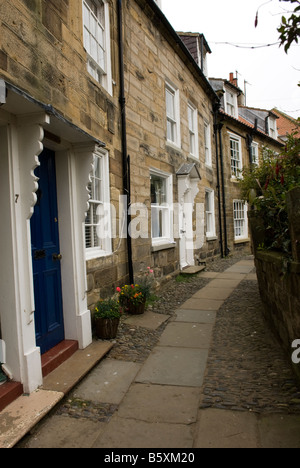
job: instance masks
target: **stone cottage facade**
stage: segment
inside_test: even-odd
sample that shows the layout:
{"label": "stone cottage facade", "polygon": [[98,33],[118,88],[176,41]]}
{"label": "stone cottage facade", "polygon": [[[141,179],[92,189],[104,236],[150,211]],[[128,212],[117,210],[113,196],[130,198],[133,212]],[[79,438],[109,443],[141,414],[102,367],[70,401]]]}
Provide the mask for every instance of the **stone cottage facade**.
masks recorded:
{"label": "stone cottage facade", "polygon": [[[99,298],[112,295],[117,287],[139,278],[151,266],[158,283],[183,269],[220,254],[226,254],[229,246],[247,243],[246,230],[242,231],[241,207],[232,203],[238,198],[237,185],[232,174],[239,168],[237,154],[247,160],[248,135],[253,135],[259,147],[264,140],[277,146],[276,138],[251,123],[231,114],[226,106],[220,109],[221,89],[207,79],[206,57],[210,51],[203,35],[190,36],[183,42],[164,16],[157,1],[149,0],[63,0],[3,0],[0,5],[0,206],[2,221],[0,228],[1,241],[0,296],[0,343],[5,343],[5,354],[0,347],[0,357],[10,378],[21,383],[25,393],[31,393],[43,383],[43,374],[41,356],[65,340],[76,341],[80,349],[85,349],[92,341],[91,311]],[[198,43],[192,54],[188,48],[192,36]],[[238,86],[222,82],[221,88],[228,86],[238,95]],[[222,147],[224,153],[223,186],[220,162]],[[236,141],[241,143],[242,150],[238,152]]]}
{"label": "stone cottage facade", "polygon": [[[117,285],[125,284],[152,265],[158,280],[200,260],[219,253],[218,221],[215,215],[216,191],[214,135],[213,130],[214,107],[218,99],[207,79],[154,1],[79,0],[58,2],[54,0],[13,0],[0,2],[0,125],[1,229],[1,270],[0,293],[1,343],[5,343],[5,371],[14,380],[22,383],[24,392],[30,393],[43,383],[41,355],[64,340],[74,340],[82,350],[92,342],[91,310],[99,297],[111,294]],[[128,226],[135,235],[126,236]],[[203,234],[197,238],[197,228]]]}
{"label": "stone cottage facade", "polygon": [[[30,393],[42,384],[41,354],[63,340],[76,340],[80,348],[86,348],[92,341],[91,316],[87,301],[86,247],[89,230],[85,229],[86,215],[89,211],[88,203],[92,190],[92,176],[100,165],[105,170],[109,163],[112,176],[106,183],[114,182],[120,164],[121,144],[118,108],[119,104],[118,67],[112,52],[117,53],[116,12],[115,2],[96,2],[100,10],[94,12],[95,2],[70,2],[13,0],[0,3],[0,62],[1,96],[0,119],[1,211],[3,217],[1,225],[1,278],[0,295],[1,339],[6,345],[5,370],[11,378],[22,383],[25,392]],[[96,18],[103,34],[94,44],[91,32]],[[112,188],[110,198],[118,201],[118,194]],[[95,66],[95,58],[99,59],[99,68]]]}
{"label": "stone cottage facade", "polygon": [[[149,267],[153,268],[156,280],[161,281],[189,265],[198,265],[200,260],[219,254],[218,221],[215,215],[216,191],[214,133],[214,104],[219,100],[204,74],[164,16],[155,2],[134,0],[123,3],[122,13],[123,29],[122,41],[124,66],[124,113],[126,117],[126,157],[129,156],[130,188],[130,210],[132,234],[131,247],[132,270],[136,281]],[[126,259],[130,261],[124,239],[125,251],[119,250],[122,243],[118,236],[128,226],[121,217],[122,209],[117,207],[117,237],[109,254],[88,261],[89,302],[91,306],[99,296],[111,295],[129,271]],[[119,173],[112,175],[111,188],[118,195],[123,193],[118,191],[122,186],[122,169],[119,165]],[[197,239],[196,230],[197,222],[202,226]],[[209,229],[206,228],[206,217],[209,216]],[[211,211],[207,216],[206,207]]]}

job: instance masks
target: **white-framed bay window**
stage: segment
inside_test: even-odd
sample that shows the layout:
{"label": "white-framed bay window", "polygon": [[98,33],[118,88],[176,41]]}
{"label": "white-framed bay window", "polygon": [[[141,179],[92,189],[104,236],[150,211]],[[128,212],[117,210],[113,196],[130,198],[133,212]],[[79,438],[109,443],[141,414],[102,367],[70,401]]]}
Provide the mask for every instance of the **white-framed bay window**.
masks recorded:
{"label": "white-framed bay window", "polygon": [[208,189],[205,189],[205,201],[206,223],[206,237],[208,238],[212,238],[216,237],[215,216],[215,192],[211,189],[206,188]]}
{"label": "white-framed bay window", "polygon": [[229,134],[230,142],[230,147],[231,167],[231,171],[232,177],[236,178],[240,176],[243,169],[242,156],[242,150],[241,137],[238,136],[234,134]]}
{"label": "white-framed bay window", "polygon": [[83,0],[83,31],[84,47],[86,50],[88,58],[87,61],[87,69],[91,76],[97,81],[112,95],[111,53],[110,42],[110,28],[109,5],[108,0]]}
{"label": "white-framed bay window", "polygon": [[248,204],[241,200],[234,200],[233,204],[234,220],[234,237],[235,241],[244,240],[248,239]]}
{"label": "white-framed bay window", "polygon": [[112,251],[112,229],[111,216],[110,195],[109,172],[109,155],[107,151],[103,150],[99,150],[94,156],[93,170],[90,175],[90,181],[88,187],[90,194],[89,205],[89,209],[86,216],[85,227],[86,258],[89,259],[110,255]]}
{"label": "white-framed bay window", "polygon": [[179,90],[177,89],[168,82],[166,82],[166,86],[165,90],[166,96],[166,105],[167,127],[167,141],[179,148],[181,144],[180,123],[180,99]]}
{"label": "white-framed bay window", "polygon": [[189,137],[189,147],[190,155],[195,158],[199,159],[199,147],[198,126],[198,113],[196,108],[190,103],[188,103],[188,115]]}
{"label": "white-framed bay window", "polygon": [[160,245],[174,242],[173,235],[173,179],[172,175],[158,171],[154,169],[150,171],[151,193],[151,222],[152,244],[155,245]]}

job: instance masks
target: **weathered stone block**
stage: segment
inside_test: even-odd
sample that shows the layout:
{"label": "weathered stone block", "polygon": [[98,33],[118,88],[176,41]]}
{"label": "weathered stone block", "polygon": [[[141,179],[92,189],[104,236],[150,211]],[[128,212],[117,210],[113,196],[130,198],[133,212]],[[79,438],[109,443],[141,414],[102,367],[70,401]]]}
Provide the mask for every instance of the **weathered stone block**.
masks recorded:
{"label": "weathered stone block", "polygon": [[290,233],[292,245],[292,252],[293,258],[296,262],[300,262],[300,187],[297,187],[289,192],[287,195],[287,207],[289,219]]}

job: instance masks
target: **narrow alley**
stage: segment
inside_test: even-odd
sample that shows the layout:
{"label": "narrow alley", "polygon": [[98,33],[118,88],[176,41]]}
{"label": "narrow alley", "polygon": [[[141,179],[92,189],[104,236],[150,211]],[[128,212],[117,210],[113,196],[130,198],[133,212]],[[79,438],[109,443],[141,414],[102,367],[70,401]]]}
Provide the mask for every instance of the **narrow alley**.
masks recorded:
{"label": "narrow alley", "polygon": [[291,369],[289,360],[264,322],[254,266],[253,257],[247,257],[230,266],[223,263],[224,271],[214,271],[213,266],[199,276],[204,286],[182,303],[173,313],[151,310],[142,317],[131,317],[126,325],[131,336],[142,331],[145,342],[147,331],[155,344],[147,356],[126,354],[123,339],[121,352],[117,342],[108,356],[75,388],[33,432],[19,443],[18,447],[27,448],[186,448],[300,448],[300,388]]}

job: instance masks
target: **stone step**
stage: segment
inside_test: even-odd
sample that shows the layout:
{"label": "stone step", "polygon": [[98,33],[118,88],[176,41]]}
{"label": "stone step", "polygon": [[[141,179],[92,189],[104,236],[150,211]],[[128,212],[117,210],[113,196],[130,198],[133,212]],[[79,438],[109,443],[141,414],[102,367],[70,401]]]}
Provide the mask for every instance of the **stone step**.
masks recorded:
{"label": "stone step", "polygon": [[41,357],[42,365],[42,371],[43,377],[45,377],[71,357],[78,349],[78,342],[70,340],[65,340],[56,346],[47,352]]}
{"label": "stone step", "polygon": [[22,383],[10,381],[12,382],[7,382],[0,386],[0,412],[2,411],[20,396],[23,394],[23,388]]}
{"label": "stone step", "polygon": [[206,268],[206,266],[202,265],[200,266],[193,266],[185,267],[185,268],[181,270],[181,273],[185,275],[194,275],[199,273],[205,270]]}

